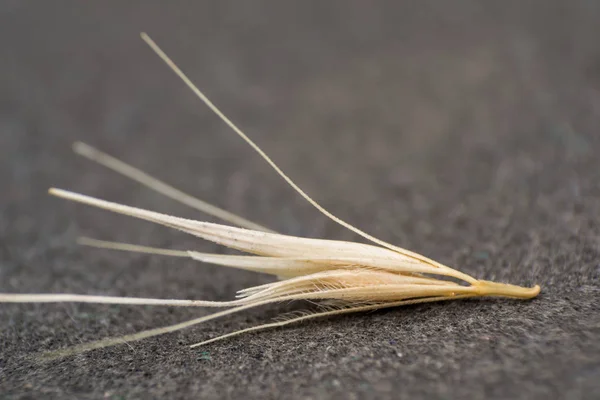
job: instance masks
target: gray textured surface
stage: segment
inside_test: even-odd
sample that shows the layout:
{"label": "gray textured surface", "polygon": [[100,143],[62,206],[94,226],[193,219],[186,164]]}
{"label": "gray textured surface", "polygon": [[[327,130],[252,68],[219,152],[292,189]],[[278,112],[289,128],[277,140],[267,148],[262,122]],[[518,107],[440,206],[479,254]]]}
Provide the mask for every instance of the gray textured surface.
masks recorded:
{"label": "gray textured surface", "polygon": [[268,281],[267,277],[184,261],[79,248],[72,242],[80,234],[152,245],[220,251],[217,247],[155,226],[50,198],[44,191],[51,185],[187,217],[204,217],[71,154],[70,142],[83,139],[200,197],[286,233],[353,240],[358,238],[320,215],[293,192],[262,161],[200,104],[145,46],[137,33],[146,29],[203,89],[311,195],[338,215],[385,240],[425,254],[480,278],[544,287],[539,298],[531,302],[488,300],[417,306],[320,321],[246,336],[190,352],[185,344],[268,320],[291,305],[259,309],[182,332],[40,365],[27,361],[36,352],[173,323],[208,312],[204,310],[78,305],[0,305],[0,398],[397,398],[468,398],[589,399],[600,397],[600,315],[599,311],[600,211],[600,48],[600,3],[595,1],[481,2],[336,2],[87,2],[3,1],[0,10],[0,290],[12,292],[67,292],[160,297],[227,299],[238,289]]}

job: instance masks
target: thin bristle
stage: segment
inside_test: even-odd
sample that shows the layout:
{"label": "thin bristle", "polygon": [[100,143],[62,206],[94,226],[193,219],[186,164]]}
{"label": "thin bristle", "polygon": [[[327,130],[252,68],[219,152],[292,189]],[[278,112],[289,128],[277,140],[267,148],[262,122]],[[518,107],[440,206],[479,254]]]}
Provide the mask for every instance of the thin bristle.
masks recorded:
{"label": "thin bristle", "polygon": [[417,304],[431,302],[435,302],[447,300],[455,300],[473,297],[473,295],[458,295],[453,297],[444,297],[442,296],[419,299],[405,300],[387,303],[379,303],[371,305],[364,305],[355,307],[351,307],[329,311],[312,313],[283,321],[280,321],[243,329],[190,345],[190,349],[226,339],[246,333],[253,332],[280,327],[312,319],[334,316],[344,314],[377,310],[405,305]]}
{"label": "thin bristle", "polygon": [[255,306],[253,305],[246,305],[214,313],[209,315],[186,321],[176,324],[144,331],[132,334],[111,338],[102,339],[97,341],[82,344],[55,351],[46,352],[41,355],[40,359],[44,361],[48,361],[59,358],[84,352],[95,349],[99,349],[140,340],[173,332],[188,328],[219,317],[232,314]]}
{"label": "thin bristle", "polygon": [[101,296],[89,295],[67,294],[14,294],[0,293],[0,303],[60,303],[64,302],[77,303],[109,304],[130,305],[172,306],[187,307],[229,307],[244,304],[247,300],[237,300],[226,302],[195,300],[169,299],[141,298],[114,296]]}
{"label": "thin bristle", "polygon": [[86,237],[80,237],[76,240],[78,244],[90,247],[105,249],[124,251],[128,252],[143,253],[155,255],[161,255],[175,257],[181,257],[190,258],[189,251],[167,249],[130,244],[126,243],[100,240]]}
{"label": "thin bristle", "polygon": [[147,254],[189,258],[206,263],[241,269],[256,272],[288,277],[302,275],[325,270],[329,267],[326,263],[317,263],[313,262],[309,259],[284,259],[277,257],[270,257],[246,255],[227,255],[168,249],[137,245],[119,242],[99,240],[85,237],[79,237],[77,243],[83,245],[96,248]]}
{"label": "thin bristle", "polygon": [[261,231],[266,231],[273,232],[270,229],[203,201],[169,185],[126,163],[96,149],[91,146],[81,142],[75,142],[73,145],[74,152],[86,158],[104,166],[145,186],[190,207],[238,226]]}

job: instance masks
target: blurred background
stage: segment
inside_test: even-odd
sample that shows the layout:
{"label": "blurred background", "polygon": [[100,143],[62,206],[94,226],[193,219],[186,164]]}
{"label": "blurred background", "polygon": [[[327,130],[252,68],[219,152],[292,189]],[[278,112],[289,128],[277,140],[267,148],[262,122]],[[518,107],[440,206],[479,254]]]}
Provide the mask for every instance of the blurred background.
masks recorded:
{"label": "blurred background", "polygon": [[164,247],[222,252],[222,248],[155,226],[50,198],[45,191],[54,186],[175,215],[214,221],[76,156],[70,148],[73,141],[82,140],[209,202],[287,234],[347,240],[360,240],[310,207],[239,138],[211,113],[145,45],[138,34],[145,30],[219,107],[271,156],[306,192],[335,214],[383,240],[417,251],[479,278],[543,287],[542,297],[530,303],[494,301],[422,306],[318,322],[241,338],[207,348],[209,361],[183,345],[271,318],[282,308],[260,310],[191,330],[138,343],[90,353],[58,363],[32,367],[27,357],[39,351],[177,322],[208,311],[78,305],[0,306],[0,387],[14,396],[46,393],[61,398],[90,394],[91,398],[185,397],[241,397],[355,398],[407,396],[430,398],[591,398],[598,393],[600,325],[598,295],[600,212],[600,134],[600,1],[249,1],[2,1],[0,7],[0,292],[64,292],[159,297],[229,299],[237,289],[270,281],[269,277],[177,260],[80,248],[73,243],[78,235]]}

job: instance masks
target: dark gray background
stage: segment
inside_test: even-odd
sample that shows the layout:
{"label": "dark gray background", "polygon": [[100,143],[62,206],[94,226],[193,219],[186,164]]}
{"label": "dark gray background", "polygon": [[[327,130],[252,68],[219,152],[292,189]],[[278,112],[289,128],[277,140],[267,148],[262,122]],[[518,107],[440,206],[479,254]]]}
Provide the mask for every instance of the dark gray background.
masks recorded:
{"label": "dark gray background", "polygon": [[540,298],[529,302],[490,300],[423,305],[318,321],[242,337],[190,351],[185,345],[239,328],[266,322],[293,304],[258,309],[181,332],[39,365],[28,358],[38,352],[182,321],[210,310],[80,305],[0,305],[0,397],[15,398],[410,398],[469,398],[588,399],[600,397],[599,263],[600,259],[600,44],[600,2],[594,1],[331,1],[261,2],[37,1],[3,0],[0,7],[0,290],[6,292],[61,292],[180,298],[228,299],[240,288],[270,281],[269,277],[182,260],[80,248],[73,243],[78,234],[173,248],[223,251],[218,247],[163,228],[48,197],[46,188],[55,186],[159,211],[201,219],[207,218],[74,155],[69,148],[74,139],[86,141],[208,201],[289,234],[352,240],[358,238],[313,210],[193,96],[137,36],[145,29],[220,106],[315,199],[344,219],[385,240],[422,253],[479,278],[543,287]]}

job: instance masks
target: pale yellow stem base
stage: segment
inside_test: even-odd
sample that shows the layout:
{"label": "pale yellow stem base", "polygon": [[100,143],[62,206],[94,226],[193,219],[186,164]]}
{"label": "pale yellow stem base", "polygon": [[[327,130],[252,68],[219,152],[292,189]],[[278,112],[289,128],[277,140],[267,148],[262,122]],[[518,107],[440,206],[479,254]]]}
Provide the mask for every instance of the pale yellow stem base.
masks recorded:
{"label": "pale yellow stem base", "polygon": [[482,280],[479,280],[471,286],[475,289],[477,294],[481,296],[498,296],[525,299],[530,299],[536,297],[540,291],[540,285],[535,285],[534,287],[528,288],[515,285],[494,282]]}

